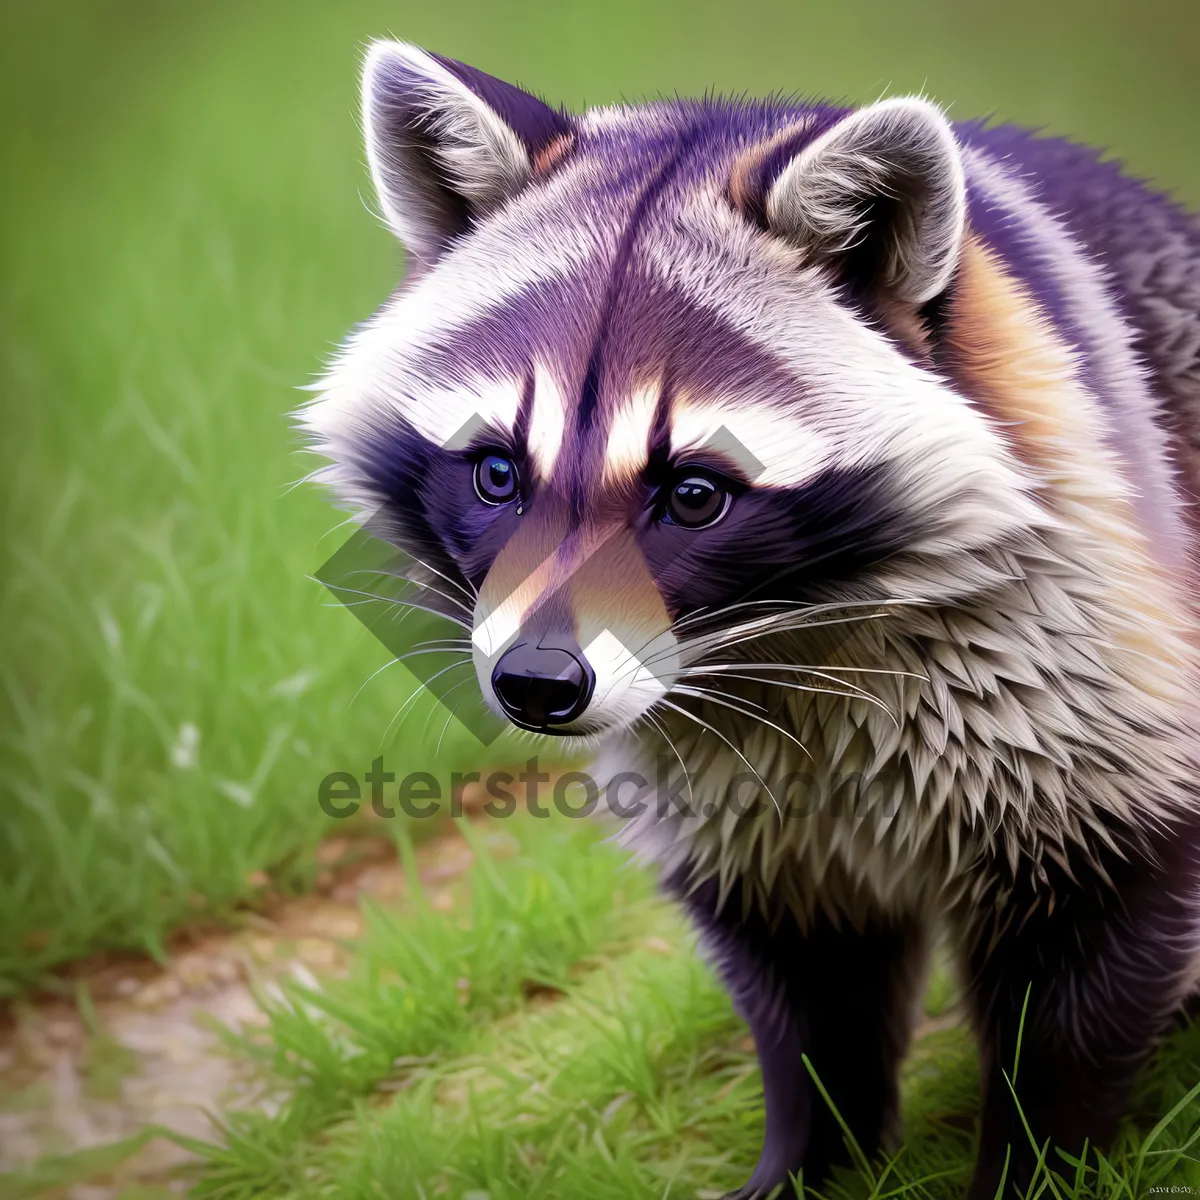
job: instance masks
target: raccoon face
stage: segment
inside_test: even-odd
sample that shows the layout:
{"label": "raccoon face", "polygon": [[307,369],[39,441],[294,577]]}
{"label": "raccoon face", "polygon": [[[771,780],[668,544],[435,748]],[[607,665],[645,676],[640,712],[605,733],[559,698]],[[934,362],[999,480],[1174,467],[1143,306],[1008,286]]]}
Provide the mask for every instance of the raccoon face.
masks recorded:
{"label": "raccoon face", "polygon": [[996,431],[935,369],[929,332],[954,278],[964,238],[965,183],[956,139],[938,110],[922,100],[890,100],[860,111],[686,101],[568,115],[491,76],[399,43],[377,43],[368,54],[363,87],[367,152],[383,216],[409,251],[408,281],[349,342],[303,418],[342,498],[365,512],[384,514],[398,543],[471,600],[471,648],[484,697],[519,726],[541,732],[587,736],[630,726],[669,694],[688,665],[716,651],[727,660],[761,628],[819,604],[941,598],[927,591],[970,587],[966,561],[1028,522],[1032,502]]}

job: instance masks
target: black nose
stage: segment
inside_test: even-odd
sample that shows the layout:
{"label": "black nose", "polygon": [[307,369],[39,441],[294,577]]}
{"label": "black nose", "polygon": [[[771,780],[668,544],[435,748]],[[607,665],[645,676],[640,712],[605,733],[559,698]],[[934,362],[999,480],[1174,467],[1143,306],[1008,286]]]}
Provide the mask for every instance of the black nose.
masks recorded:
{"label": "black nose", "polygon": [[555,733],[553,726],[569,723],[584,711],[591,697],[595,682],[595,675],[578,647],[566,648],[562,645],[521,642],[507,650],[498,660],[492,674],[493,689],[506,715],[518,726],[539,732]]}

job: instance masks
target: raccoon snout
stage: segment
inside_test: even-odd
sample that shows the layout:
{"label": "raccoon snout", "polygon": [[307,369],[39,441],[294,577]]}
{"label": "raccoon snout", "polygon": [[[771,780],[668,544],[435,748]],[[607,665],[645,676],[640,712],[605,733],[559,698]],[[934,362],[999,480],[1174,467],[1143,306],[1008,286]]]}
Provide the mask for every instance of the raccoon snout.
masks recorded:
{"label": "raccoon snout", "polygon": [[595,673],[580,648],[574,644],[523,641],[516,644],[503,653],[496,663],[491,679],[493,690],[502,709],[514,725],[537,732],[567,734],[568,730],[555,728],[569,723],[582,714],[590,701],[595,684]]}

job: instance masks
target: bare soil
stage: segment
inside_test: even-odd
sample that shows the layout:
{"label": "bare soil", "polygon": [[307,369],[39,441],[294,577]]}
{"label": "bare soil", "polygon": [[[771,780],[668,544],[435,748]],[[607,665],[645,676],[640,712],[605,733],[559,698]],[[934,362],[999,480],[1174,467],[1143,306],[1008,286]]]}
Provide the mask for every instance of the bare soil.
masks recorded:
{"label": "bare soil", "polygon": [[[51,989],[11,1005],[0,1017],[0,1172],[20,1168],[45,1155],[63,1155],[132,1137],[153,1123],[193,1138],[211,1137],[210,1114],[220,1107],[265,1104],[249,1067],[226,1052],[216,1026],[245,1029],[263,1021],[253,991],[289,975],[305,982],[344,970],[363,926],[357,900],[364,895],[389,904],[403,903],[408,883],[389,840],[369,836],[329,839],[317,849],[323,867],[316,892],[287,900],[264,890],[261,904],[245,912],[237,929],[185,928],[172,940],[168,966],[133,954],[103,954],[74,965],[56,979],[65,996]],[[161,1136],[150,1141],[100,1183],[76,1184],[64,1193],[71,1200],[109,1200],[131,1185],[183,1192],[188,1184],[181,1171],[191,1156],[179,1145]],[[446,829],[417,847],[417,873],[434,908],[453,909],[458,887],[474,856],[451,822]],[[68,998],[84,988],[85,1001]],[[501,838],[493,850],[504,853]]]}

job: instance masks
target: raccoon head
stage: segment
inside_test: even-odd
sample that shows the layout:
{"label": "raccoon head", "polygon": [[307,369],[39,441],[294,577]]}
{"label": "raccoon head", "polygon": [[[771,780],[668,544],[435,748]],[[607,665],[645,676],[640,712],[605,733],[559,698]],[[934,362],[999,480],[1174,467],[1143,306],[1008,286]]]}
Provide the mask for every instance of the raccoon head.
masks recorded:
{"label": "raccoon head", "polygon": [[941,111],[922,99],[890,99],[858,111],[770,103],[664,102],[570,115],[481,72],[401,43],[373,45],[363,73],[363,109],[368,159],[383,216],[409,253],[407,282],[347,343],[303,419],[331,465],[327,476],[350,505],[384,517],[391,536],[470,603],[471,650],[485,700],[523,729],[583,736],[628,728],[676,688],[688,666],[718,650],[723,657],[816,605],[943,599],[973,587],[972,565],[1031,517],[1026,485],[993,427],[935,368],[936,327],[964,250],[965,183],[960,149]]}

